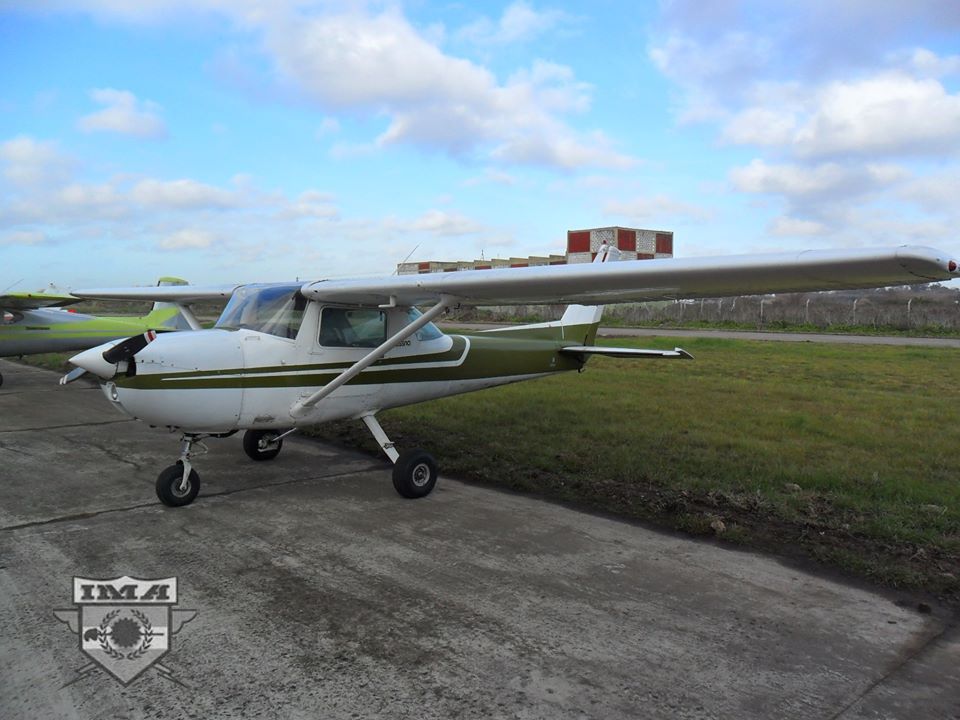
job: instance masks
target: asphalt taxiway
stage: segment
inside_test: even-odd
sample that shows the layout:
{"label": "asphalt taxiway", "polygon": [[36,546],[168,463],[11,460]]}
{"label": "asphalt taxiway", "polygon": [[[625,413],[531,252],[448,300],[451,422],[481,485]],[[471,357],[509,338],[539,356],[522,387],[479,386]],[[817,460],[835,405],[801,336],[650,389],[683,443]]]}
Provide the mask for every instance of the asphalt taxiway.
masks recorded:
{"label": "asphalt taxiway", "polygon": [[[960,639],[945,608],[920,613],[914,599],[881,593],[802,571],[771,558],[655,531],[535,499],[443,479],[426,500],[406,501],[394,493],[385,461],[293,436],[275,461],[254,464],[242,452],[239,436],[210,442],[211,452],[197,461],[204,487],[193,506],[166,509],[154,498],[153,479],[176,455],[177,437],[119,416],[96,388],[78,383],[60,388],[53,373],[0,361],[0,579],[0,718],[18,718],[744,718],[960,718]],[[122,576],[179,579],[178,608],[197,610],[161,661],[171,677],[152,667],[125,688],[99,666],[77,680],[76,670],[89,662],[76,636],[52,611],[72,607],[72,577],[111,578]]]}

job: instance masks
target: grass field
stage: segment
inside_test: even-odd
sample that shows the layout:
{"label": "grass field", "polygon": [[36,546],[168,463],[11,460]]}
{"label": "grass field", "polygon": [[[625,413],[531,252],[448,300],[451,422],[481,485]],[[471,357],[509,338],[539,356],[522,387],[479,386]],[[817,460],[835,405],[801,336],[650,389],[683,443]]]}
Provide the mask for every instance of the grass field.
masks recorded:
{"label": "grass field", "polygon": [[[380,415],[386,430],[400,447],[423,446],[437,457],[443,473],[543,495],[690,532],[715,534],[725,541],[807,557],[887,585],[927,590],[953,602],[960,600],[960,489],[955,451],[960,445],[960,366],[955,350],[885,346],[869,347],[684,338],[683,345],[698,358],[693,362],[593,359],[584,375],[570,374],[390,411]],[[318,435],[377,451],[359,422],[318,427]],[[618,340],[617,345],[673,347],[670,339]]]}
{"label": "grass field", "polygon": [[[583,375],[567,374],[381,413],[384,427],[400,448],[425,447],[437,457],[443,474],[538,494],[688,532],[715,535],[723,541],[793,557],[813,558],[827,565],[890,586],[925,590],[960,604],[960,488],[956,455],[960,442],[960,357],[951,349],[758,342],[684,338],[681,344],[696,356],[695,361],[632,361],[595,357]],[[313,434],[379,453],[361,422],[346,422],[317,427]],[[667,338],[619,339],[615,344],[670,348],[679,343]],[[60,370],[65,354],[31,357],[30,362]]]}

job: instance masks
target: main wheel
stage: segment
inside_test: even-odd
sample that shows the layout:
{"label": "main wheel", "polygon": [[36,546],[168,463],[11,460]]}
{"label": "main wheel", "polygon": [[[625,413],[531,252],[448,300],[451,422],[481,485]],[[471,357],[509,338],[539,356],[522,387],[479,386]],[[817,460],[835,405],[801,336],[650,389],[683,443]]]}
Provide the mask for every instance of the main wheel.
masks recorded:
{"label": "main wheel", "polygon": [[243,439],[243,447],[246,454],[252,459],[256,461],[266,461],[275,458],[279,453],[282,447],[283,439],[276,439],[279,432],[271,430],[249,430],[245,432]]}
{"label": "main wheel", "polygon": [[425,451],[418,449],[414,449],[400,454],[394,465],[393,474],[393,483],[396,490],[401,496],[411,499],[425,497],[433,490],[437,480],[438,474],[436,463],[433,457]]}
{"label": "main wheel", "polygon": [[156,483],[156,492],[158,497],[163,504],[173,507],[185,506],[193,502],[199,491],[200,483],[199,474],[192,468],[186,481],[186,487],[182,487],[183,471],[183,465],[181,461],[177,461],[177,463],[166,468],[159,474]]}

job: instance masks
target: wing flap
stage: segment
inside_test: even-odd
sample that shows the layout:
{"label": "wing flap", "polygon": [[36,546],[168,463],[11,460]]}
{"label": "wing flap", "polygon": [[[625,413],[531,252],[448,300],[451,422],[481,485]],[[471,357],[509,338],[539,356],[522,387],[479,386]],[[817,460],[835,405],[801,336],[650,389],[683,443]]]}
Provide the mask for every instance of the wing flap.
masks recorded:
{"label": "wing flap", "polygon": [[621,358],[642,359],[693,359],[692,355],[678,346],[672,350],[665,350],[611,347],[605,346],[567,346],[560,349],[559,352],[568,354],[591,355],[598,355]]}
{"label": "wing flap", "polygon": [[881,287],[960,278],[956,263],[944,252],[928,247],[903,246],[893,248],[809,251],[751,255],[652,260],[468,271],[350,280],[327,280],[305,284],[301,290],[307,298],[336,303],[421,305],[435,302],[445,296],[466,304],[576,303],[585,305],[753,294]]}

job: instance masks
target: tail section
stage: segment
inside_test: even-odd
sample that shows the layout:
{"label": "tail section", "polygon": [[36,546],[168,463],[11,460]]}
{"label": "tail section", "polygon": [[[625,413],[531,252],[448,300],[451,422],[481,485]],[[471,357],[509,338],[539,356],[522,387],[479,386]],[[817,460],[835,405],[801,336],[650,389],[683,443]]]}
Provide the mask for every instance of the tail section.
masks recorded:
{"label": "tail section", "polygon": [[[560,320],[551,322],[496,329],[484,332],[508,333],[512,336],[517,336],[565,341],[572,341],[585,346],[593,346],[605,306],[587,306],[574,304],[567,307]],[[605,243],[599,249],[593,262],[598,263],[621,260],[620,250]]]}
{"label": "tail section", "polygon": [[[693,359],[692,355],[681,348],[670,350],[627,348],[620,348],[596,345],[595,341],[605,306],[569,305],[559,321],[485,331],[491,333],[506,333],[513,336],[554,340],[563,344],[557,351],[562,355],[574,356],[579,359],[581,369],[593,355],[602,355],[610,357],[636,359]],[[620,250],[603,243],[594,259],[595,263],[621,260]]]}

